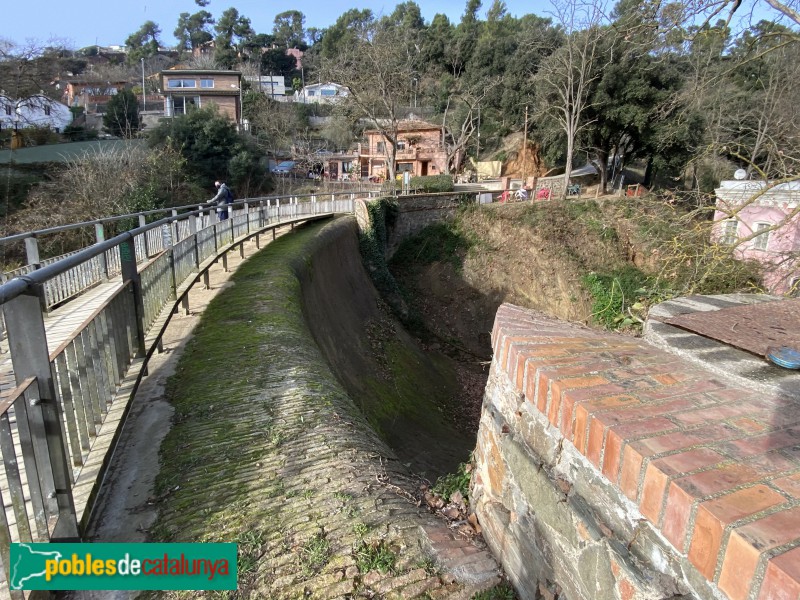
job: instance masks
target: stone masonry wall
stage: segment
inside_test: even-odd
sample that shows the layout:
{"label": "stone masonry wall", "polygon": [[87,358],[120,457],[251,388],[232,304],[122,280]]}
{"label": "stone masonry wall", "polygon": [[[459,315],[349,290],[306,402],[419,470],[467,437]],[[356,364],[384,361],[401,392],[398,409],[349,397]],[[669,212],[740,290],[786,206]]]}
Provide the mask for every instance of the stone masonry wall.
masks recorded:
{"label": "stone masonry wall", "polygon": [[638,339],[603,333],[553,319],[533,311],[504,304],[498,311],[493,332],[494,355],[480,424],[472,497],[486,539],[523,598],[613,599],[726,598],[733,600],[784,600],[800,598],[800,406],[794,399],[760,394],[729,384],[714,375]]}
{"label": "stone masonry wall", "polygon": [[466,194],[445,193],[415,196],[402,196],[397,199],[398,211],[395,221],[388,231],[386,259],[390,259],[403,240],[416,234],[428,226],[442,221],[451,218],[460,207],[465,203],[473,200],[474,195]]}

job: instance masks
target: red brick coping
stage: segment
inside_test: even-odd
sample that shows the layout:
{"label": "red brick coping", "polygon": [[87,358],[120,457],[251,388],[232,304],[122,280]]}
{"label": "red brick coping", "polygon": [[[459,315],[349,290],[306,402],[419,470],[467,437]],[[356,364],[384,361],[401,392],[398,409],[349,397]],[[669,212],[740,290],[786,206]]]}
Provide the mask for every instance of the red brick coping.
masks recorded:
{"label": "red brick coping", "polygon": [[795,600],[800,598],[800,403],[784,397],[768,397],[751,390],[726,384],[721,378],[637,339],[598,332],[511,305],[500,306],[492,334],[496,369],[504,370],[518,391],[609,480],[640,508],[641,513],[709,580],[714,582],[732,600]]}

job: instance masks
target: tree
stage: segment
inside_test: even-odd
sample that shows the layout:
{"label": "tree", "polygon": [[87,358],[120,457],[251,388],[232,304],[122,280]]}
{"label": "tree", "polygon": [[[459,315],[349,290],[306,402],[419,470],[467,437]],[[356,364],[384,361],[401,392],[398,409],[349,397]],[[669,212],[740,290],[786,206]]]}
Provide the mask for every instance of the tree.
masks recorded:
{"label": "tree", "polygon": [[148,20],[135,32],[128,37],[125,42],[128,53],[127,60],[129,64],[137,64],[141,58],[147,58],[157,54],[160,44],[159,37],[161,33],[161,29],[155,22]]}
{"label": "tree", "polygon": [[232,68],[242,53],[242,48],[247,45],[247,40],[255,34],[249,19],[238,13],[237,9],[232,7],[223,12],[213,28],[217,34],[215,38],[215,59],[218,64],[227,68]]}
{"label": "tree", "polygon": [[356,40],[335,59],[326,60],[321,70],[326,79],[339,82],[348,87],[347,102],[351,103],[387,141],[388,164],[387,169],[390,178],[394,180],[396,148],[398,136],[398,125],[402,113],[403,99],[408,97],[409,87],[418,67],[418,51],[398,29],[374,24],[362,31],[361,37]]}
{"label": "tree", "polygon": [[467,87],[463,81],[459,81],[459,85],[449,94],[442,118],[442,136],[447,157],[446,168],[448,174],[459,171],[465,157],[468,146],[477,130],[480,108],[487,95],[497,84],[497,80],[486,80]]}
{"label": "tree", "polygon": [[215,22],[210,12],[202,10],[192,14],[186,12],[180,13],[177,26],[173,33],[178,42],[177,47],[179,51],[193,50],[212,40],[213,36],[209,31],[210,26]]}
{"label": "tree", "polygon": [[265,51],[261,56],[261,73],[279,75],[286,77],[291,77],[296,70],[296,61],[294,57],[287,54],[285,50],[279,48],[275,48]]}
{"label": "tree", "polygon": [[323,59],[333,60],[341,54],[346,54],[352,47],[366,36],[368,31],[374,24],[374,17],[372,11],[368,9],[350,9],[341,15],[332,26],[326,29],[318,43],[320,55]]}
{"label": "tree", "polygon": [[267,188],[269,177],[264,168],[259,165],[258,157],[262,154],[254,149],[248,139],[238,134],[234,123],[218,113],[214,105],[187,112],[188,113],[163,122],[151,132],[147,142],[154,148],[171,148],[180,153],[185,160],[187,173],[203,187],[209,190],[216,179],[228,179],[240,196],[255,195]]}
{"label": "tree", "polygon": [[140,123],[137,100],[133,92],[126,89],[111,97],[106,107],[106,111],[103,117],[104,130],[114,136],[126,138],[130,138],[134,136],[139,129]]}
{"label": "tree", "polygon": [[578,5],[577,1],[572,0],[557,7],[561,21],[569,32],[564,44],[544,61],[536,77],[538,113],[544,117],[556,123],[564,133],[566,146],[564,184],[561,196],[566,197],[579,134],[587,125],[586,112],[590,105],[590,97],[593,87],[601,76],[602,70],[612,60],[613,44],[606,45],[607,55],[601,55],[601,42],[610,31],[599,24],[603,17],[600,5],[588,6]]}
{"label": "tree", "polygon": [[304,29],[305,17],[302,12],[295,10],[289,10],[276,15],[274,19],[273,35],[276,43],[282,47],[288,49],[302,46],[305,50],[305,31]]}
{"label": "tree", "polygon": [[58,76],[67,55],[63,48],[57,46],[45,45],[35,41],[29,41],[24,44],[19,44],[0,38],[0,88],[7,97],[16,100],[23,100],[44,94],[53,97],[57,96],[50,84]]}
{"label": "tree", "polygon": [[[176,152],[168,150],[150,150],[140,145],[121,145],[105,146],[78,158],[67,158],[62,167],[50,169],[47,179],[32,189],[22,209],[13,215],[11,227],[12,231],[29,231],[62,225],[66,223],[92,221],[111,216],[164,207],[185,205],[196,200],[198,189],[184,170],[184,159]],[[41,238],[40,251],[43,256],[55,256],[83,247],[94,242],[94,237],[83,228]]]}

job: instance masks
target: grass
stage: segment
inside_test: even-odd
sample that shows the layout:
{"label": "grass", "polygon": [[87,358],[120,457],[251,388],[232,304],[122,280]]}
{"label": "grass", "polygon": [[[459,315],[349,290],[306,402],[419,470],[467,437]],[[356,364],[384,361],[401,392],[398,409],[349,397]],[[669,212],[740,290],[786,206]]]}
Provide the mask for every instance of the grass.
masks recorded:
{"label": "grass", "polygon": [[384,540],[370,542],[364,541],[358,546],[354,552],[354,556],[357,566],[362,574],[375,570],[385,573],[389,573],[393,572],[397,558],[395,554],[391,551]]}
{"label": "grass", "polygon": [[324,533],[317,533],[300,547],[300,561],[302,570],[307,576],[320,571],[327,563],[331,553],[330,544]]}
{"label": "grass", "polygon": [[451,222],[435,223],[426,228],[419,234],[403,241],[390,262],[390,269],[402,271],[406,265],[426,265],[435,262],[448,262],[459,272],[463,266],[464,257],[475,242],[471,237],[467,235]]}
{"label": "grass", "polygon": [[506,582],[502,582],[496,586],[487,590],[481,591],[473,596],[472,600],[516,600],[517,596],[512,586]]}

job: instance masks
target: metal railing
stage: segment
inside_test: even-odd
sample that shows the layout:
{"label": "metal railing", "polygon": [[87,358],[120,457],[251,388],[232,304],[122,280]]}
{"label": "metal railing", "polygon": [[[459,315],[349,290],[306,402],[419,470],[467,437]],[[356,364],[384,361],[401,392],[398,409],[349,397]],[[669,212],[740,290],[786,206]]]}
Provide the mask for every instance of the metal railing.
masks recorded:
{"label": "metal railing", "polygon": [[[4,462],[0,474],[0,557],[6,582],[10,577],[8,547],[13,541],[78,541],[90,509],[76,512],[74,489],[108,413],[118,406],[116,397],[125,381],[138,380],[149,357],[154,352],[169,317],[189,289],[220,255],[227,266],[226,251],[274,228],[339,212],[353,212],[353,194],[246,200],[228,206],[230,217],[219,221],[214,207],[205,207],[160,219],[68,255],[32,264],[17,277],[0,285],[0,303],[7,325],[7,335],[16,386],[0,396],[0,453]],[[101,301],[57,348],[49,353],[45,323],[47,311],[90,288],[106,283],[109,290],[98,290]],[[48,232],[31,232],[14,238],[35,240]],[[91,488],[103,475],[88,468]],[[35,243],[25,242],[34,251],[28,256],[36,256]],[[145,213],[136,215],[143,224]]]}

